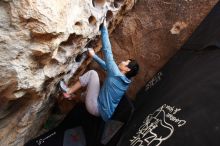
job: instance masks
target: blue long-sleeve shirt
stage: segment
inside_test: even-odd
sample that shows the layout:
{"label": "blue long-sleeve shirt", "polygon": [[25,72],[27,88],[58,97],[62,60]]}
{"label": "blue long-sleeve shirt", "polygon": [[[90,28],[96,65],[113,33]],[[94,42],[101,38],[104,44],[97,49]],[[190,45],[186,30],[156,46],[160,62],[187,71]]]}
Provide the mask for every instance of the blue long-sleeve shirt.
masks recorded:
{"label": "blue long-sleeve shirt", "polygon": [[98,108],[102,118],[106,121],[111,117],[122,97],[125,93],[128,88],[128,87],[131,82],[131,80],[127,78],[124,74],[121,73],[118,67],[113,58],[113,56],[110,42],[109,40],[108,31],[106,27],[102,26],[101,29],[102,47],[102,51],[104,55],[104,60],[103,60],[96,55],[93,56],[93,59],[107,72],[107,76],[100,90],[98,100]]}

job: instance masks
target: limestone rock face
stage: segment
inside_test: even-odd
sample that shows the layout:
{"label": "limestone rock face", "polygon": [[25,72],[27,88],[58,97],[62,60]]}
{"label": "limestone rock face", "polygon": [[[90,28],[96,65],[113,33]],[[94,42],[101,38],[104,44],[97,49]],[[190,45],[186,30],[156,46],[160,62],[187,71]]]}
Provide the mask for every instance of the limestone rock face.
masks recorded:
{"label": "limestone rock face", "polygon": [[[140,74],[136,78],[129,91],[130,96],[133,97],[137,90],[157,72],[180,47],[191,34],[202,20],[208,13],[218,0],[169,0],[164,1],[158,0],[64,0],[0,0],[0,7],[0,78],[0,146],[22,146],[24,143],[38,134],[43,124],[47,119],[56,100],[60,96],[57,90],[57,82],[63,77],[67,83],[70,80],[72,75],[77,79],[76,71],[80,66],[85,70],[86,66],[90,60],[78,62],[75,62],[75,57],[80,53],[84,51],[84,48],[89,42],[94,41],[97,50],[101,49],[99,37],[99,27],[106,13],[109,24],[109,30],[113,32],[111,40],[114,55],[117,62],[131,58],[136,58],[141,66]],[[116,25],[120,23],[123,17],[122,23],[116,29]],[[132,11],[125,13],[132,9]],[[135,7],[132,8],[135,3]]]}
{"label": "limestone rock face", "polygon": [[175,53],[179,49],[209,12],[217,2],[217,0],[168,0],[164,1],[158,0],[139,0],[131,11],[127,13],[124,17],[122,22],[114,31],[111,36],[111,41],[114,55],[117,62],[131,58],[136,58],[140,65],[140,74],[135,78],[133,83],[128,93],[131,97],[135,97],[135,93],[160,69]]}
{"label": "limestone rock face", "polygon": [[57,83],[64,74],[69,73],[63,77],[68,82],[69,78],[73,75],[82,62],[75,62],[74,58],[80,53],[88,42],[96,37],[99,33],[99,27],[107,13],[107,19],[112,21],[112,29],[115,24],[112,19],[116,20],[116,16],[120,17],[122,13],[132,8],[134,1],[130,0],[120,1],[122,0],[14,0],[0,0],[0,69],[1,67],[0,77],[0,146],[18,146],[22,145],[28,140],[36,135],[50,112],[51,107],[54,105],[55,99],[58,95],[56,88]]}

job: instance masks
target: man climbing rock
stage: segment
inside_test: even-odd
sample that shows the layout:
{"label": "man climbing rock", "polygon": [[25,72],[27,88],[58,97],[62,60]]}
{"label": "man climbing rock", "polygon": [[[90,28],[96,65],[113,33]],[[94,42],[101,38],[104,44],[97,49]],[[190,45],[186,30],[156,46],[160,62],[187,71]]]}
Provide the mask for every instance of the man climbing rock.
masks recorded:
{"label": "man climbing rock", "polygon": [[106,27],[106,21],[105,19],[100,28],[101,34],[102,43],[102,47],[101,51],[103,52],[104,56],[104,61],[96,55],[93,49],[88,49],[88,54],[107,72],[107,76],[101,88],[100,89],[100,84],[99,77],[96,71],[92,70],[88,71],[84,75],[80,76],[78,81],[71,87],[67,87],[64,81],[60,81],[60,87],[63,92],[64,98],[71,99],[77,98],[73,95],[79,88],[87,86],[87,88],[85,100],[85,104],[87,109],[90,114],[97,116],[101,116],[103,120],[107,120],[111,117],[123,95],[124,95],[128,88],[131,82],[131,78],[137,74],[139,69],[139,66],[135,60],[131,59],[122,62],[117,66],[113,58],[113,56],[110,42],[109,40],[108,31]]}

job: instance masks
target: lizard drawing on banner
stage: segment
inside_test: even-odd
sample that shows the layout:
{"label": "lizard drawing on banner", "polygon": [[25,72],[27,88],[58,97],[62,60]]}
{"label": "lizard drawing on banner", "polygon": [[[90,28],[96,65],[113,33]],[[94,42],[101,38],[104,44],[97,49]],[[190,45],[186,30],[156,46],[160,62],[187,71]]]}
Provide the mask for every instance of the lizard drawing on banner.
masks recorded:
{"label": "lizard drawing on banner", "polygon": [[170,138],[173,134],[175,130],[174,127],[181,127],[186,124],[186,121],[178,118],[176,117],[176,113],[180,111],[181,111],[181,109],[174,106],[170,106],[166,104],[165,104],[159,108],[151,114],[148,115],[143,122],[143,124],[139,127],[138,131],[135,136],[134,135],[130,141],[130,145],[133,146],[158,146],[164,141]]}

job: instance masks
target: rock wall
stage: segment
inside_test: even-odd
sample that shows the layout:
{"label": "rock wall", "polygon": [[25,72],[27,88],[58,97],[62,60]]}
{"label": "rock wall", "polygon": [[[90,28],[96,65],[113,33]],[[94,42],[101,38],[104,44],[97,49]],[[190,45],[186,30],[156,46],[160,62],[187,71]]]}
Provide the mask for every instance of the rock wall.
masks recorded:
{"label": "rock wall", "polygon": [[[130,87],[128,93],[131,98],[134,98],[137,91],[164,65],[176,52],[184,43],[217,2],[217,0],[149,0],[138,0],[133,9],[124,16],[122,22],[114,31],[111,36],[111,40],[114,56],[117,62],[131,58],[135,58],[139,63],[141,68],[139,75],[135,77],[134,81]],[[93,63],[92,67],[98,69],[96,64]]]}
{"label": "rock wall", "polygon": [[1,70],[0,75],[0,138],[0,146],[19,146],[23,144],[38,133],[46,119],[47,119],[56,100],[59,96],[56,86],[57,83],[63,76],[67,83],[70,78],[82,64],[82,61],[77,63],[74,59],[78,54],[82,52],[86,44],[91,40],[95,39],[99,34],[99,27],[102,22],[105,15],[107,13],[107,18],[111,23],[113,29],[125,12],[132,8],[134,4],[134,0],[45,0],[0,0],[0,66]]}
{"label": "rock wall", "polygon": [[[137,90],[157,72],[181,46],[191,34],[202,20],[208,13],[218,0],[168,0],[164,1],[158,0],[64,0],[21,0],[17,1],[9,0],[0,0],[0,65],[1,69],[0,76],[0,146],[18,146],[22,145],[37,134],[42,127],[60,95],[57,91],[56,85],[59,80],[64,77],[65,81],[74,80],[84,71],[91,60],[87,60],[83,62],[75,62],[75,58],[89,42],[93,42],[96,50],[100,49],[99,27],[106,13],[108,11],[109,29],[112,33],[111,38],[114,56],[118,62],[131,58],[135,58],[139,61],[141,68],[140,74],[136,78],[129,91],[130,96],[133,97]],[[62,103],[64,108],[73,103]],[[98,67],[93,64],[89,67]],[[122,21],[118,28],[116,26]],[[131,9],[130,13],[125,13]],[[132,9],[135,2],[136,6]],[[74,74],[74,78],[70,78]]]}

